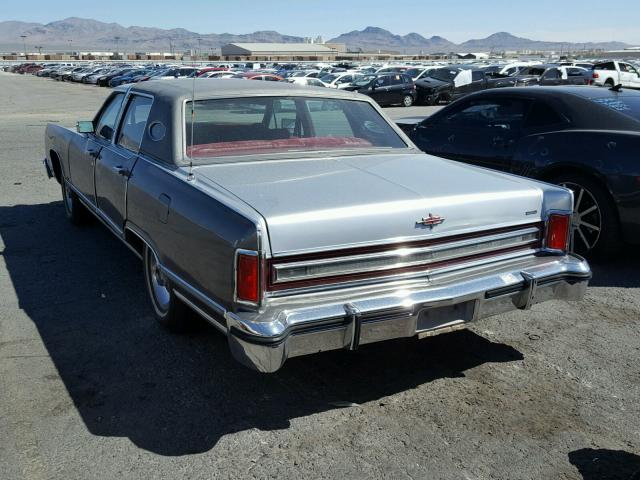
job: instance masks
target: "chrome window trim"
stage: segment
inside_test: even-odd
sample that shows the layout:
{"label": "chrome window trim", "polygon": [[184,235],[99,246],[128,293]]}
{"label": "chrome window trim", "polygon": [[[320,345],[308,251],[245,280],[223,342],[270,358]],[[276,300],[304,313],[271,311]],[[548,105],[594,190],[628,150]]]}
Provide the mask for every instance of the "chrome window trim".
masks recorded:
{"label": "chrome window trim", "polygon": [[[487,253],[501,249],[522,246],[541,240],[540,235],[541,229],[537,227],[531,227],[525,229],[446,243],[426,247],[410,248],[403,248],[382,252],[305,261],[276,264],[272,265],[273,285],[289,282],[314,279],[336,275],[346,275],[354,273],[362,273],[416,266],[433,262],[450,260],[466,256]],[[334,271],[293,275],[284,279],[279,278],[279,273],[289,269],[314,266],[326,266],[370,261],[386,258],[398,258],[398,262],[386,265],[372,265],[368,267],[366,265],[350,268],[346,265],[341,269],[336,266]],[[435,254],[453,250],[467,249],[478,246],[472,251],[462,251],[454,252],[430,259],[422,259],[410,261],[399,261],[402,259],[421,254],[430,253]],[[492,242],[504,242],[503,244],[491,246],[483,249],[482,245]],[[508,241],[520,237],[519,241]]]}
{"label": "chrome window trim", "polygon": [[[149,107],[149,115],[151,114],[154,102],[155,102],[155,96],[149,93],[132,91],[130,89],[125,92],[125,95],[122,105],[118,115],[116,124],[117,128],[115,129],[111,144],[135,155],[139,155],[143,139],[142,137],[138,146],[138,150],[135,152],[119,144],[117,140],[121,132],[125,114],[127,111],[133,97],[137,96],[149,98],[151,99],[151,103]],[[145,127],[143,133],[143,137],[147,132],[149,117],[148,115],[145,123]]]}

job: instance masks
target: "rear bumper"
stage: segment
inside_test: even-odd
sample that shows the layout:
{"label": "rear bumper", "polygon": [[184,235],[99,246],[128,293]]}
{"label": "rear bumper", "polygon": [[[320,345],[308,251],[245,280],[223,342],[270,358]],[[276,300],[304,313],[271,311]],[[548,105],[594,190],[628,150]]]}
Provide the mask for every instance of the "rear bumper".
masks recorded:
{"label": "rear bumper", "polygon": [[319,296],[290,297],[279,300],[260,312],[246,312],[226,315],[229,343],[233,356],[243,364],[262,372],[273,372],[279,369],[288,358],[341,348],[356,349],[361,345],[395,338],[433,335],[463,328],[470,322],[517,309],[529,309],[532,305],[553,299],[580,300],[584,295],[591,273],[588,263],[577,255],[531,257],[447,275],[442,278],[425,279],[420,284],[400,285],[384,290],[326,294]]}

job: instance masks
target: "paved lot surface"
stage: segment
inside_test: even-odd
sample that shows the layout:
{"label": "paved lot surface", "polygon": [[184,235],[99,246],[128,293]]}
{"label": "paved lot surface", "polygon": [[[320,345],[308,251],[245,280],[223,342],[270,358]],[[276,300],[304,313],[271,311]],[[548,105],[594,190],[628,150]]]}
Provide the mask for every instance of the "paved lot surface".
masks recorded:
{"label": "paved lot surface", "polygon": [[[76,119],[89,119],[108,92],[104,89],[0,73],[0,479],[210,478],[627,479],[640,477],[640,256],[630,249],[623,261],[594,265],[595,277],[586,299],[578,304],[556,302],[484,321],[470,330],[423,340],[404,340],[369,346],[355,353],[340,351],[291,360],[278,374],[261,376],[232,361],[224,338],[208,327],[187,336],[172,336],[155,325],[143,288],[141,265],[131,253],[98,224],[79,229],[65,222],[58,184],[46,179],[41,164],[45,123],[51,121],[71,126]],[[388,109],[393,116],[404,116],[407,109]]]}

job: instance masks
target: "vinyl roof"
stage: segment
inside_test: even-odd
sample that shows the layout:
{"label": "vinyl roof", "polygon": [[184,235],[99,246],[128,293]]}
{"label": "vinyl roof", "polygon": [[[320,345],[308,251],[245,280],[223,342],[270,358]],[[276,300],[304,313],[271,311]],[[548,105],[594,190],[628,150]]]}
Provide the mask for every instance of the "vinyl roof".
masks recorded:
{"label": "vinyl roof", "polygon": [[286,82],[275,82],[241,79],[180,78],[176,79],[160,79],[137,83],[130,87],[119,87],[115,90],[129,90],[151,94],[157,97],[179,101],[193,97],[198,100],[213,98],[244,96],[296,96],[340,98],[358,98],[362,100],[368,98],[354,93],[337,89],[317,88]]}

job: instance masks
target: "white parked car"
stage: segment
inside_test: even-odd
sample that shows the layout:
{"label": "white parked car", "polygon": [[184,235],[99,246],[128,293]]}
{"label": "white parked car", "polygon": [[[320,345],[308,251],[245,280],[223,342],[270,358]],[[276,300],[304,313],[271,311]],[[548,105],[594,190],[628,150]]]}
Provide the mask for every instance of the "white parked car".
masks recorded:
{"label": "white parked car", "polygon": [[309,77],[290,77],[285,81],[291,83],[308,86],[319,87],[325,87],[325,84],[317,78]]}
{"label": "white parked car", "polygon": [[219,78],[217,79],[229,78],[234,77],[238,73],[234,71],[210,71],[204,73],[197,78]]}
{"label": "white parked car", "polygon": [[629,88],[640,88],[640,73],[634,66],[625,62],[613,61],[594,64],[592,77],[595,85],[612,87],[618,85]]}
{"label": "white parked car", "polygon": [[320,80],[326,87],[331,88],[336,88],[340,89],[345,88],[353,82],[358,79],[362,77],[362,75],[355,73],[346,72],[344,73],[338,73],[328,74],[320,78]]}

